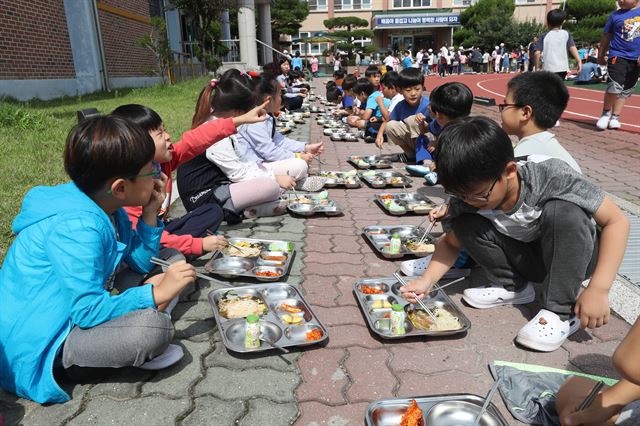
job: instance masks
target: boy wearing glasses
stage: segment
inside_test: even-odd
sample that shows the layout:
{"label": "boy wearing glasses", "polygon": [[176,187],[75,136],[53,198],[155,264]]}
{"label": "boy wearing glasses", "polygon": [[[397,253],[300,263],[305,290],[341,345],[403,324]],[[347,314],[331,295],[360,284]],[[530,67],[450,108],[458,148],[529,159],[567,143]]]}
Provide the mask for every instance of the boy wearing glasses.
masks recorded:
{"label": "boy wearing glasses", "polygon": [[[426,272],[401,290],[410,301],[414,299],[412,292],[423,298],[449,269],[463,247],[484,270],[491,283],[485,287],[464,290],[464,301],[479,309],[534,302],[535,286],[542,287],[541,310],[518,333],[516,340],[521,345],[535,350],[549,352],[558,349],[570,335],[582,327],[597,328],[607,323],[609,318],[608,292],[624,254],[629,228],[628,220],[618,207],[598,188],[561,160],[551,159],[541,162],[516,163],[510,138],[498,124],[485,117],[461,118],[448,125],[440,135],[439,154],[436,161],[440,182],[451,196],[448,209],[441,209],[431,217],[434,221],[446,215],[444,223],[445,235],[439,239]],[[589,287],[580,294],[581,282],[590,277]],[[600,237],[596,234],[596,224],[601,228]]]}
{"label": "boy wearing glasses", "polygon": [[503,104],[499,105],[502,121],[502,128],[510,135],[516,136],[518,140],[514,147],[515,158],[534,156],[557,158],[565,162],[581,174],[581,169],[575,160],[558,141],[553,133],[548,131],[557,121],[566,107],[569,99],[569,93],[563,81],[556,74],[546,71],[539,71],[521,74],[511,79],[508,84],[508,90]]}

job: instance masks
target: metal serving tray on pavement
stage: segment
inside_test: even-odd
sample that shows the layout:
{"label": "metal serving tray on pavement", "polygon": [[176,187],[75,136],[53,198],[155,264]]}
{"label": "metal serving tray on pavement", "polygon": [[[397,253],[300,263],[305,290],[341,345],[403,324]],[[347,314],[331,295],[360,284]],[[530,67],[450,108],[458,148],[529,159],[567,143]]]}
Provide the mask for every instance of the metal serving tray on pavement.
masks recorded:
{"label": "metal serving tray on pavement", "polygon": [[[465,332],[471,327],[470,321],[447,295],[444,290],[434,290],[426,297],[421,300],[436,316],[439,322],[434,322],[419,304],[411,304],[402,296],[400,290],[402,284],[392,277],[381,278],[363,279],[353,284],[353,292],[367,322],[370,329],[383,339],[400,339],[418,336],[429,336],[433,337],[453,335]],[[402,304],[406,315],[405,326],[405,333],[401,335],[396,335],[391,332],[391,308],[392,304]],[[418,277],[407,277],[405,281],[410,282]]]}
{"label": "metal serving tray on pavement", "polygon": [[[304,298],[295,286],[284,283],[269,283],[236,288],[222,288],[209,293],[208,298],[225,347],[234,352],[244,353],[263,352],[274,348],[266,342],[270,342],[280,347],[304,346],[315,345],[325,342],[328,338],[328,331],[312,311]],[[260,347],[256,349],[247,349],[244,344],[245,334],[245,318],[250,314],[258,314],[260,327]]]}
{"label": "metal serving tray on pavement", "polygon": [[[437,426],[441,425],[454,426],[472,426],[476,417],[480,412],[485,399],[477,395],[469,394],[442,394],[444,395],[423,396],[412,398],[401,398],[380,400],[372,402],[365,413],[365,425],[370,426],[396,426],[400,424],[402,417],[413,400],[416,400],[417,404],[423,413],[423,421],[426,426]],[[508,426],[507,422],[495,405],[490,403],[487,410],[481,418],[479,424],[481,426]]]}
{"label": "metal serving tray on pavement", "polygon": [[[422,227],[418,228],[412,225],[395,225],[391,226],[370,226],[364,227],[362,233],[364,236],[383,257],[390,259],[397,259],[406,256],[412,256],[423,257],[432,253],[435,249],[435,242],[431,235],[427,237],[421,245],[417,245],[426,230]],[[390,253],[390,242],[391,238],[395,233],[401,238],[401,247],[399,253]]]}
{"label": "metal serving tray on pavement", "polygon": [[401,173],[394,171],[389,171],[369,170],[358,174],[360,178],[369,184],[372,188],[383,188],[388,186],[397,187],[407,187],[411,186],[411,179]]}
{"label": "metal serving tray on pavement", "polygon": [[360,156],[356,155],[352,155],[348,157],[348,161],[353,164],[356,168],[363,169],[387,169],[392,167],[392,161],[388,156],[378,155]]}
{"label": "metal serving tray on pavement", "polygon": [[288,273],[295,254],[294,244],[289,241],[242,238],[227,238],[228,242],[238,247],[241,251],[230,245],[219,251],[215,252],[210,260],[205,264],[204,268],[207,273],[218,275],[226,278],[241,277],[250,277],[262,281],[275,281],[279,280]]}
{"label": "metal serving tray on pavement", "polygon": [[376,201],[385,211],[392,215],[400,216],[410,213],[421,215],[426,215],[433,209],[436,207],[435,203],[430,199],[428,197],[416,192],[411,192],[391,193],[387,192],[385,193],[376,194]]}
{"label": "metal serving tray on pavement", "polygon": [[341,208],[332,200],[328,196],[327,191],[323,191],[322,193],[303,193],[299,192],[286,194],[288,203],[287,206],[288,210],[293,213],[304,216],[311,216],[315,214],[323,214],[327,216],[336,216],[342,214]]}
{"label": "metal serving tray on pavement", "polygon": [[331,188],[340,186],[344,186],[346,188],[358,188],[362,186],[361,181],[357,174],[358,173],[354,170],[348,172],[338,171],[321,171],[319,175],[320,176],[325,178],[325,183],[324,187]]}

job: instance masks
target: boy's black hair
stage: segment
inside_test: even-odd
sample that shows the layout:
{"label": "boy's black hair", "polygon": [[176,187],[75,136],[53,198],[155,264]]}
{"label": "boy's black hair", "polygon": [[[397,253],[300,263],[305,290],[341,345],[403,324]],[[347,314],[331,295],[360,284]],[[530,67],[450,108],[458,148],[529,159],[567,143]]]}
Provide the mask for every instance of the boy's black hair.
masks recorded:
{"label": "boy's black hair", "polygon": [[514,160],[514,153],[511,141],[509,137],[499,124],[488,118],[479,116],[477,117],[466,117],[455,120],[446,126],[438,138],[439,151],[436,161],[439,181],[447,191],[464,194],[476,189],[478,184],[494,181],[502,175],[508,163]]}
{"label": "boy's black hair", "polygon": [[396,87],[398,78],[398,73],[394,71],[388,71],[382,76],[381,81],[380,81],[383,86],[388,87]]}
{"label": "boy's black hair", "polygon": [[334,84],[333,86],[327,85],[326,90],[326,95],[327,101],[331,102],[336,103],[339,101],[340,96],[342,96],[342,91]]}
{"label": "boy's black hair", "polygon": [[365,77],[368,78],[376,75],[380,75],[381,73],[377,65],[370,65],[366,68],[365,73]]}
{"label": "boy's black hair", "polygon": [[344,91],[351,90],[355,85],[357,81],[357,78],[352,74],[348,74],[344,79],[342,85],[343,92]]}
{"label": "boy's black hair", "polygon": [[462,83],[456,82],[450,82],[439,86],[430,93],[430,104],[431,110],[435,113],[437,112],[443,114],[451,119],[468,116],[470,114],[473,103],[473,95],[469,87]]}
{"label": "boy's black hair", "polygon": [[291,72],[291,76],[293,79],[297,79],[304,75],[303,74],[301,70],[300,71],[298,67]]}
{"label": "boy's black hair", "polygon": [[508,91],[512,93],[513,103],[520,107],[529,105],[533,112],[533,120],[535,124],[544,129],[552,128],[560,117],[562,113],[567,106],[569,98],[569,93],[565,84],[559,76],[554,73],[547,71],[537,71],[535,72],[523,73],[511,79],[508,83]]}
{"label": "boy's black hair", "polygon": [[547,13],[547,24],[551,27],[558,27],[564,24],[567,17],[567,13],[561,9],[553,9]]}
{"label": "boy's black hair", "polygon": [[353,91],[356,96],[360,94],[360,93],[364,93],[368,96],[371,95],[374,91],[374,87],[372,83],[368,80],[365,78],[362,78],[358,79],[354,87],[353,86]]}
{"label": "boy's black hair", "polygon": [[391,72],[393,72],[393,67],[388,65],[384,66],[386,67],[386,73],[384,74]]}
{"label": "boy's black hair", "polygon": [[346,74],[345,70],[340,69],[335,71],[334,71],[333,75],[334,79],[339,79],[344,78]]}
{"label": "boy's black hair", "polygon": [[153,110],[143,105],[137,104],[126,104],[118,107],[112,112],[113,115],[122,117],[136,124],[146,131],[151,131],[159,129],[162,124],[162,118]]}
{"label": "boy's black hair", "polygon": [[398,88],[403,89],[419,85],[423,88],[424,82],[424,77],[420,69],[416,68],[404,68],[399,74],[396,84]]}
{"label": "boy's black hair", "polygon": [[64,169],[77,186],[85,193],[91,195],[104,188],[109,180],[121,177],[130,179],[139,174],[141,169],[152,160],[155,154],[155,146],[153,140],[147,131],[134,123],[122,117],[114,115],[87,118],[75,126],[67,136],[64,152]]}

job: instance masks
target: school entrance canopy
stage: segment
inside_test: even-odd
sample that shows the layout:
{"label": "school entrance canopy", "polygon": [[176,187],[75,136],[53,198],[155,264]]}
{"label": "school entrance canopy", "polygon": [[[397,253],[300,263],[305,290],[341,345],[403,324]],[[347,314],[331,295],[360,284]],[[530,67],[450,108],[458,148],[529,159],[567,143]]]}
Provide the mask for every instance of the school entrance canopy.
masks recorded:
{"label": "school entrance canopy", "polygon": [[371,27],[376,35],[379,45],[388,46],[396,50],[403,50],[411,47],[416,49],[440,47],[444,43],[451,45],[452,41],[453,29],[461,25],[460,17],[458,13],[444,11],[436,13],[425,13],[408,11],[401,13],[383,13],[374,15],[371,19]]}

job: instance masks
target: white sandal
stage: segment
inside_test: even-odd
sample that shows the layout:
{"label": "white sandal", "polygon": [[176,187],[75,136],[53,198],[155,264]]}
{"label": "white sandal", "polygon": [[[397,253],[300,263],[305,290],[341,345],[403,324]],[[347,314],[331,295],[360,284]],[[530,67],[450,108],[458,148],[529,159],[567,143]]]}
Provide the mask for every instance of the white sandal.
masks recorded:
{"label": "white sandal", "polygon": [[525,304],[533,302],[535,298],[535,291],[532,283],[527,283],[526,287],[519,291],[511,291],[504,288],[504,286],[493,284],[489,286],[473,288],[464,290],[463,299],[471,306],[481,309],[491,308],[506,305]]}
{"label": "white sandal", "polygon": [[516,338],[516,342],[525,347],[539,351],[546,352],[552,352],[559,348],[566,340],[569,336],[579,330],[580,326],[579,319],[575,316],[568,320],[564,321],[556,314],[543,308],[533,319],[520,329]]}

